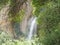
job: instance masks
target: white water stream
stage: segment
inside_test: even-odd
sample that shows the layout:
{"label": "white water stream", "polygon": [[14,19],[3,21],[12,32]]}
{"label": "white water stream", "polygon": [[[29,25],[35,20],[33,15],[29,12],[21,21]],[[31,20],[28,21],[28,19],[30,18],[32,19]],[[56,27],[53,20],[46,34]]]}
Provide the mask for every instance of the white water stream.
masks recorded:
{"label": "white water stream", "polygon": [[33,33],[36,33],[36,29],[37,25],[36,24],[36,20],[37,18],[36,17],[31,19],[29,31],[27,39],[30,40],[32,39],[33,35]]}

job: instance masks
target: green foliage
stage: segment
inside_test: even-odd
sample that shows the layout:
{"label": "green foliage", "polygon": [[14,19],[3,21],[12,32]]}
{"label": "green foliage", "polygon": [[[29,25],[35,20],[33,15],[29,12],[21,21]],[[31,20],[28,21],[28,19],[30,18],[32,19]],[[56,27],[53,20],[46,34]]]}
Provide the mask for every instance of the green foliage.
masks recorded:
{"label": "green foliage", "polygon": [[10,40],[10,35],[9,37],[8,33],[1,31],[0,32],[0,45],[1,45],[7,41]]}
{"label": "green foliage", "polygon": [[20,22],[21,21],[23,17],[25,12],[24,12],[23,8],[22,10],[20,10],[18,14],[15,16],[13,20],[16,22]]}
{"label": "green foliage", "polygon": [[0,0],[0,6],[5,5],[7,4],[9,0]]}
{"label": "green foliage", "polygon": [[8,0],[0,0],[0,11],[7,3],[8,5],[10,1]]}
{"label": "green foliage", "polygon": [[21,21],[24,15],[25,12],[22,8],[13,18],[12,14],[9,19],[11,22],[11,20],[18,23]]}
{"label": "green foliage", "polygon": [[[43,1],[43,0],[40,1],[40,0],[33,0],[32,4],[33,4],[33,7],[36,8],[34,9],[34,13],[32,13],[37,16],[38,19],[37,19],[37,23],[38,23],[38,36],[39,36],[39,40],[42,45],[60,45],[60,33],[59,33],[60,32],[60,28],[59,28],[60,26],[59,26],[60,25],[60,0],[45,0]],[[42,2],[41,2],[42,1]]]}
{"label": "green foliage", "polygon": [[38,43],[37,44],[37,39],[33,40],[26,40],[21,38],[20,40],[16,39],[9,38],[11,37],[6,33],[2,31],[0,31],[0,45],[9,45],[7,44],[12,45],[37,45]]}

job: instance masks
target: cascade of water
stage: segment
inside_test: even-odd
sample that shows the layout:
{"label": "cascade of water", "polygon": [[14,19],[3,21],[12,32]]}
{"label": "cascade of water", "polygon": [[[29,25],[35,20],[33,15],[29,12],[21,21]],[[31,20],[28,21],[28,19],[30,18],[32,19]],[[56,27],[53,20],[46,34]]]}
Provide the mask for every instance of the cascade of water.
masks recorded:
{"label": "cascade of water", "polygon": [[32,40],[31,39],[33,35],[34,32],[35,34],[36,30],[36,26],[37,28],[36,23],[36,17],[34,18],[32,18],[30,24],[29,32],[27,38],[28,40]]}

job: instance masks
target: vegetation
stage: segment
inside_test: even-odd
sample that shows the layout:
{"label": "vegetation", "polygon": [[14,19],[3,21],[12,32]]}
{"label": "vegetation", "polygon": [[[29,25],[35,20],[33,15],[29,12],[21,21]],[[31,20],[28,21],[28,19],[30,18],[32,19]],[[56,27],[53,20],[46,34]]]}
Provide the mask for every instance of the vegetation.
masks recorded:
{"label": "vegetation", "polygon": [[[33,9],[32,14],[33,13],[33,16],[36,16],[37,17],[37,25],[39,25],[37,26],[37,36],[39,38],[38,41],[35,40],[32,40],[30,41],[30,40],[28,41],[28,40],[26,40],[25,39],[23,40],[23,39],[18,40],[18,39],[13,39],[9,35],[7,35],[3,32],[0,33],[0,45],[8,45],[9,44],[9,45],[60,45],[60,0],[31,0],[31,5]],[[21,23],[22,22],[22,20],[25,20],[23,19],[24,18],[24,16],[27,11],[25,10],[27,6],[26,2],[28,2],[28,0],[23,0],[21,1],[21,0],[19,1],[20,0],[16,1],[16,0],[0,0],[0,11],[5,5],[10,4],[9,6],[11,7],[9,8],[9,13],[8,13],[9,18],[8,19],[9,19],[9,21],[11,21],[11,26],[13,26],[13,23],[17,23],[18,22]],[[26,4],[26,7],[24,7],[25,9],[23,9],[23,5]],[[31,16],[29,17],[30,18]],[[12,22],[14,22],[12,23]],[[29,10],[29,9],[28,9]],[[29,14],[28,14],[29,15]],[[28,20],[28,19],[27,20]]]}
{"label": "vegetation", "polygon": [[10,38],[10,37],[6,32],[0,31],[0,45],[9,45],[7,44],[12,45],[37,45],[37,40],[26,40],[21,38],[20,40]]}
{"label": "vegetation", "polygon": [[60,43],[60,32],[59,34],[60,30],[60,27],[59,29],[60,26],[59,27],[60,24],[60,12],[59,14],[60,10],[60,2],[59,4],[60,0],[33,0],[32,4],[33,2],[33,5],[34,9],[35,7],[34,14],[38,17],[37,22],[39,26],[38,27],[38,35],[40,38],[39,37],[40,40],[39,41],[44,45],[59,45]]}

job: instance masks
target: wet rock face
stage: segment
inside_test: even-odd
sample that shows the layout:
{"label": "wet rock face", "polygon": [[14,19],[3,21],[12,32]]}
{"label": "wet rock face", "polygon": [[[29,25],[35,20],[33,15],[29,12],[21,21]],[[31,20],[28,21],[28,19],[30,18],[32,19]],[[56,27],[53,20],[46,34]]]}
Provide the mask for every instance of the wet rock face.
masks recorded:
{"label": "wet rock face", "polygon": [[[7,22],[8,14],[7,16],[8,12],[7,10],[10,8],[7,6],[3,7],[0,11],[0,28],[6,27],[7,23]],[[3,30],[3,29],[2,28],[2,30]]]}
{"label": "wet rock face", "polygon": [[28,20],[32,17],[32,8],[30,4],[31,0],[28,0],[25,5],[25,14],[23,18],[21,23],[20,24],[20,30],[24,33],[26,33],[27,29]]}
{"label": "wet rock face", "polygon": [[[0,30],[3,30],[9,33],[9,34],[13,36],[14,34],[15,36],[15,33],[11,23],[12,22],[8,20],[9,16],[8,17],[9,9],[9,5],[7,5],[3,7],[0,11]],[[22,8],[25,8],[25,14],[23,18],[22,17],[22,22],[20,24],[20,30],[24,33],[26,33],[26,30],[28,21],[32,15],[32,8],[30,4],[30,0],[28,0],[24,6],[26,6]]]}
{"label": "wet rock face", "polygon": [[7,5],[3,7],[0,11],[0,30],[2,30],[10,34],[11,36],[12,34],[12,30],[11,23],[8,19],[9,15],[8,17],[9,7],[9,5]]}

